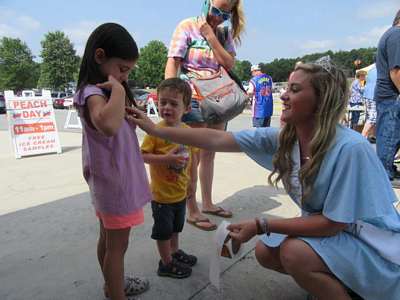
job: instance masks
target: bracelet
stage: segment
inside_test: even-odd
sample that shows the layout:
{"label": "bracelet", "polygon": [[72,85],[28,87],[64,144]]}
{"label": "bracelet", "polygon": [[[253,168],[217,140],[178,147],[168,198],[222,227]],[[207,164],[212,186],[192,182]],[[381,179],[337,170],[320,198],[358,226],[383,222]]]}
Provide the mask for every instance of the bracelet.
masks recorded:
{"label": "bracelet", "polygon": [[267,236],[270,236],[270,233],[269,226],[267,218],[263,217],[264,218],[258,219],[260,231],[259,229],[257,232],[261,232],[256,234],[267,234]]}
{"label": "bracelet", "polygon": [[256,228],[256,234],[259,235],[263,234],[263,229],[261,225],[260,220],[259,218],[255,218]]}

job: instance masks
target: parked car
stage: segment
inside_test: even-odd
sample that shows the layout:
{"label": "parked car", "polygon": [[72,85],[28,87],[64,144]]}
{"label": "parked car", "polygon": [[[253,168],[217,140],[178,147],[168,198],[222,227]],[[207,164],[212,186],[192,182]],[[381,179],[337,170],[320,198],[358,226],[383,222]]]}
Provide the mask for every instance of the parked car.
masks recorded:
{"label": "parked car", "polygon": [[248,91],[250,83],[248,82],[250,81],[242,81],[242,85],[245,90]]}
{"label": "parked car", "polygon": [[274,82],[273,85],[272,92],[275,93],[280,93],[280,94],[282,93],[286,90],[287,86],[287,82]]}
{"label": "parked car", "polygon": [[32,90],[23,90],[21,93],[22,96],[25,97],[33,97],[35,96],[35,92]]}
{"label": "parked car", "polygon": [[54,109],[64,109],[66,108],[64,105],[65,98],[73,96],[72,95],[71,93],[63,92],[52,92],[51,95]]}
{"label": "parked car", "polygon": [[147,103],[150,97],[152,98],[156,106],[158,100],[157,93],[153,91],[146,89],[133,89],[130,91],[132,91],[134,98],[139,108],[145,111],[147,110]]}
{"label": "parked car", "polygon": [[68,109],[72,107],[73,105],[73,97],[71,96],[72,97],[68,97],[64,99],[64,103],[63,104],[64,108]]}
{"label": "parked car", "polygon": [[2,114],[6,113],[6,108],[5,99],[4,95],[0,95],[0,114]]}
{"label": "parked car", "polygon": [[148,90],[144,89],[131,89],[133,96],[138,107],[142,109],[142,110],[146,110],[147,103],[147,99],[149,92]]}

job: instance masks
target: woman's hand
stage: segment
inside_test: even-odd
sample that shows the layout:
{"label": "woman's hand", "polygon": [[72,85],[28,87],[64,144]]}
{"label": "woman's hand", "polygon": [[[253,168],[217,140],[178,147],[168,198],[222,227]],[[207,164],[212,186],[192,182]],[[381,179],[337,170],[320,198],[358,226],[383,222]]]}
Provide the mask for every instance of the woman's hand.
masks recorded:
{"label": "woman's hand", "polygon": [[121,83],[117,80],[111,75],[108,76],[108,81],[101,83],[96,84],[97,87],[106,89],[107,90],[113,91],[117,90],[122,91],[125,95],[125,90]]}
{"label": "woman's hand", "polygon": [[232,224],[228,225],[227,228],[230,232],[229,234],[233,240],[234,239],[235,239],[243,243],[247,242],[248,241],[257,234],[257,228],[255,220],[247,220],[249,221],[244,221],[240,223]]}
{"label": "woman's hand", "polygon": [[127,107],[125,108],[126,114],[126,119],[130,122],[134,124],[139,126],[140,128],[146,132],[151,135],[155,132],[156,128],[155,124],[147,117],[146,113],[136,108],[132,107]]}
{"label": "woman's hand", "polygon": [[206,18],[203,16],[198,18],[197,22],[199,30],[201,34],[207,41],[209,45],[212,49],[215,57],[218,63],[226,69],[229,70],[234,67],[234,58],[233,54],[228,52],[221,43],[217,37],[213,28],[208,22],[207,24]]}
{"label": "woman's hand", "polygon": [[201,35],[208,40],[214,37],[215,37],[215,35],[214,31],[211,26],[207,23],[206,18],[207,17],[202,16],[200,17],[199,17],[197,21]]}

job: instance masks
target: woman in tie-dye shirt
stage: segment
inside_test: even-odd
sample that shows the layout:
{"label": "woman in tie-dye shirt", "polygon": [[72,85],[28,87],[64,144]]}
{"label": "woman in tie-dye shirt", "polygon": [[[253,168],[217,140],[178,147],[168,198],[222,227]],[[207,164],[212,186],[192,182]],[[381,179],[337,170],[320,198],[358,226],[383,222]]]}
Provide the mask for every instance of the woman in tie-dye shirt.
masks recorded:
{"label": "woman in tie-dye shirt", "polygon": [[[179,74],[187,79],[195,74],[206,76],[217,72],[221,66],[228,70],[232,69],[234,65],[234,58],[236,54],[234,44],[240,44],[240,36],[244,29],[244,17],[241,0],[208,0],[203,4],[203,16],[185,19],[179,23],[173,35],[170,45],[165,72],[165,78],[175,77]],[[213,170],[215,153],[211,151],[201,150],[198,157],[194,157],[192,174],[188,194],[188,222],[203,230],[213,230],[217,227],[201,214],[195,199],[197,180],[197,167],[200,162],[200,179],[202,194],[202,212],[223,217],[232,217],[232,212],[212,204],[212,190]],[[196,93],[193,89],[193,95],[191,111],[183,117],[183,121],[193,127],[208,127],[223,130],[227,124],[207,124],[207,120],[202,117],[198,100],[196,100]],[[224,21],[231,21],[230,29],[224,25]]]}

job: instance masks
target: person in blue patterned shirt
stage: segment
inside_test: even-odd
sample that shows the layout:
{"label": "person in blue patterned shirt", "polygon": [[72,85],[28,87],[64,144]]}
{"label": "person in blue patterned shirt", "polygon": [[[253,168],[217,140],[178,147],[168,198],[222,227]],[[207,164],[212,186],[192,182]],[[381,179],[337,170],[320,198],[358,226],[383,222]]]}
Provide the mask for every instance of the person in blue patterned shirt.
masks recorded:
{"label": "person in blue patterned shirt", "polygon": [[272,88],[273,84],[272,77],[268,75],[261,72],[259,65],[253,65],[251,68],[252,78],[250,82],[249,88],[247,92],[251,97],[254,96],[254,99],[252,105],[253,127],[269,127],[273,110],[273,103]]}

